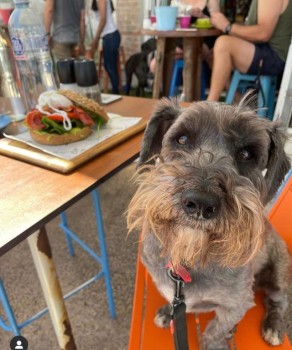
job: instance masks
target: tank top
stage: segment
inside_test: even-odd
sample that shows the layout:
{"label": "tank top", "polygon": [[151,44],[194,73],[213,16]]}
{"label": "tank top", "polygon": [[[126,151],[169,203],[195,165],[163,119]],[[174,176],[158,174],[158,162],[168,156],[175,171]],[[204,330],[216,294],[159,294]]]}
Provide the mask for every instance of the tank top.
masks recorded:
{"label": "tank top", "polygon": [[[286,61],[287,56],[290,43],[291,43],[292,31],[292,0],[290,0],[284,12],[280,16],[278,22],[274,31],[271,37],[268,42],[270,46],[277,54],[283,61]],[[246,24],[253,25],[257,24],[258,10],[258,0],[252,0],[248,14]]]}
{"label": "tank top", "polygon": [[[112,14],[110,0],[106,0],[106,21],[105,25],[101,34],[101,38],[108,34],[115,32],[117,29],[117,27],[114,21]],[[94,36],[97,30],[100,19],[100,15],[99,11],[97,11],[89,10],[89,18],[91,26],[91,28],[93,36]]]}
{"label": "tank top", "polygon": [[54,41],[61,43],[70,43],[75,44],[79,42],[80,36],[80,23],[81,11],[85,9],[85,4],[84,0],[70,0],[70,5],[68,5],[68,1],[64,0],[54,0],[53,27],[53,37]]}

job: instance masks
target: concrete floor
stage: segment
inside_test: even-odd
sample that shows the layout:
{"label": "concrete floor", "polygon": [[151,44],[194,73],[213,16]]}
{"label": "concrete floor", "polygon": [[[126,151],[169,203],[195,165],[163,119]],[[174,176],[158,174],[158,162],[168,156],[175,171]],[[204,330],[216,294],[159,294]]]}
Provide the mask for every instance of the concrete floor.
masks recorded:
{"label": "concrete floor", "polygon": [[[132,306],[137,248],[137,239],[135,235],[126,238],[127,234],[125,221],[125,217],[121,215],[126,209],[134,190],[133,186],[128,185],[135,168],[133,164],[115,176],[100,187],[101,198],[108,251],[117,316],[115,320],[110,319],[107,304],[105,288],[103,281],[96,282],[67,301],[66,304],[75,338],[76,343],[79,350],[99,349],[104,350],[123,350],[127,348]],[[46,306],[45,304],[27,244],[25,241],[0,258],[0,275],[4,282],[18,321],[22,322],[27,318]],[[99,268],[85,252],[76,247],[76,257],[72,258],[68,255],[64,234],[58,227],[59,217],[50,223],[47,228],[56,267],[64,295],[97,273]],[[68,213],[72,223],[72,228],[81,235],[86,242],[98,250],[92,206],[91,196],[88,196],[69,209]],[[57,350],[58,346],[50,320],[49,316],[47,315],[23,329],[23,334],[28,340],[30,350]],[[11,335],[0,328],[0,349],[8,350]],[[292,339],[292,303],[291,301],[288,317],[288,323],[290,339]],[[287,145],[287,150],[292,156],[292,142]],[[0,304],[0,315],[4,314]],[[77,216],[83,220],[76,220]],[[292,300],[292,287],[290,299]]]}
{"label": "concrete floor", "polygon": [[[94,283],[65,302],[74,334],[76,344],[79,350],[99,349],[104,350],[121,350],[127,348],[130,324],[137,252],[137,239],[135,235],[127,237],[125,217],[120,214],[125,212],[134,190],[132,186],[125,186],[130,179],[136,166],[132,165],[115,176],[100,187],[101,198],[109,259],[112,279],[112,283],[117,315],[116,319],[112,320],[109,315],[105,286],[103,279]],[[12,305],[15,311],[17,320],[21,322],[44,308],[45,304],[27,243],[23,242],[0,258],[0,275],[3,280]],[[58,275],[64,295],[98,273],[100,267],[83,251],[76,246],[76,256],[72,259],[67,251],[64,233],[58,227],[59,217],[50,223],[47,227],[48,234]],[[72,223],[72,229],[76,232],[92,247],[98,251],[91,196],[87,196],[67,211]],[[22,333],[28,340],[30,350],[59,350],[49,316],[45,316],[24,328]],[[8,350],[11,335],[0,328],[0,350]],[[3,311],[0,304],[0,315],[3,316]],[[76,216],[83,220],[75,220]]]}

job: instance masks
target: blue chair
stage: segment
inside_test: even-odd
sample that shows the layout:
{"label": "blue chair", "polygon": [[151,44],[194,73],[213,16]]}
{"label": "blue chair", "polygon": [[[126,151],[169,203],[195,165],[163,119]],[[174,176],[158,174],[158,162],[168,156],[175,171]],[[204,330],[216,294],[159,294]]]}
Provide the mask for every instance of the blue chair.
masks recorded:
{"label": "blue chair", "polygon": [[[183,59],[179,59],[175,61],[171,80],[169,92],[169,97],[174,97],[177,93],[178,87],[182,85],[183,81],[182,77],[182,73],[184,66],[184,61]],[[201,78],[201,100],[207,99],[206,98],[206,93],[205,95],[206,85],[206,69],[204,61],[202,65]]]}
{"label": "blue chair", "polygon": [[[268,117],[271,121],[273,118],[274,111],[275,105],[276,91],[277,83],[277,76],[270,76],[262,75],[259,77],[260,81],[260,86],[261,86],[258,97],[258,115],[262,117]],[[226,100],[226,104],[232,104],[235,94],[237,90],[244,91],[253,84],[256,80],[257,76],[255,75],[242,74],[237,69],[233,73],[229,89],[227,93]]]}
{"label": "blue chair", "polygon": [[[91,191],[93,198],[93,206],[95,214],[98,237],[100,249],[100,255],[97,254],[76,235],[69,227],[66,212],[61,213],[61,220],[60,227],[64,230],[70,255],[73,256],[74,254],[73,240],[92,257],[101,267],[98,273],[90,279],[63,297],[66,300],[92,283],[103,277],[105,278],[106,288],[110,314],[111,318],[115,318],[116,314],[111,283],[111,278],[107,255],[105,238],[100,201],[98,190]],[[7,322],[0,315],[0,327],[4,330],[12,333],[16,336],[21,334],[21,329],[43,316],[48,312],[48,307],[39,312],[22,323],[17,322],[7,294],[5,290],[3,282],[0,277],[0,302],[2,303],[4,312],[6,315]]]}

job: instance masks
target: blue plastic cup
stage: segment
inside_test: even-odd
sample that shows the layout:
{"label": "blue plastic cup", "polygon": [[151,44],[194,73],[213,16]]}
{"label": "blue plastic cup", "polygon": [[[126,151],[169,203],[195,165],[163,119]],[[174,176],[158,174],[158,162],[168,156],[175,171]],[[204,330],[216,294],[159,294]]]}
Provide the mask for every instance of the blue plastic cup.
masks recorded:
{"label": "blue plastic cup", "polygon": [[155,11],[156,17],[157,26],[157,30],[164,31],[168,31],[175,30],[176,26],[176,22],[178,10],[178,7],[170,6],[158,6],[160,7],[156,7]]}

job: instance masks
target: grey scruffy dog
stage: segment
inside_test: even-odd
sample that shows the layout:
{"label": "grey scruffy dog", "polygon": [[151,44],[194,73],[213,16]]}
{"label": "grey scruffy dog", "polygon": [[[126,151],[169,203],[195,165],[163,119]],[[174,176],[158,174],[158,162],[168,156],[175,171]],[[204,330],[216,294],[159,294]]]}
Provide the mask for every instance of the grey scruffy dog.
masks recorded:
{"label": "grey scruffy dog", "polygon": [[[145,131],[140,158],[139,187],[129,206],[128,213],[128,226],[130,231],[137,228],[141,230],[142,248],[142,260],[162,295],[171,303],[174,295],[174,285],[167,273],[166,264],[170,262],[175,272],[182,265],[188,272],[193,282],[185,284],[183,291],[187,312],[206,312],[214,310],[216,315],[206,328],[203,339],[205,350],[228,350],[228,340],[248,309],[254,306],[254,290],[259,287],[264,289],[266,296],[266,313],[262,325],[262,336],[270,345],[278,345],[283,342],[285,327],[283,319],[287,304],[287,290],[292,277],[291,257],[284,242],[269,223],[264,215],[264,207],[274,196],[290,167],[290,162],[284,151],[284,137],[278,122],[257,117],[255,112],[241,104],[237,107],[215,102],[198,102],[183,110],[175,101],[165,99],[159,102]],[[170,320],[170,305],[158,310],[155,321],[158,326],[168,327]]]}

